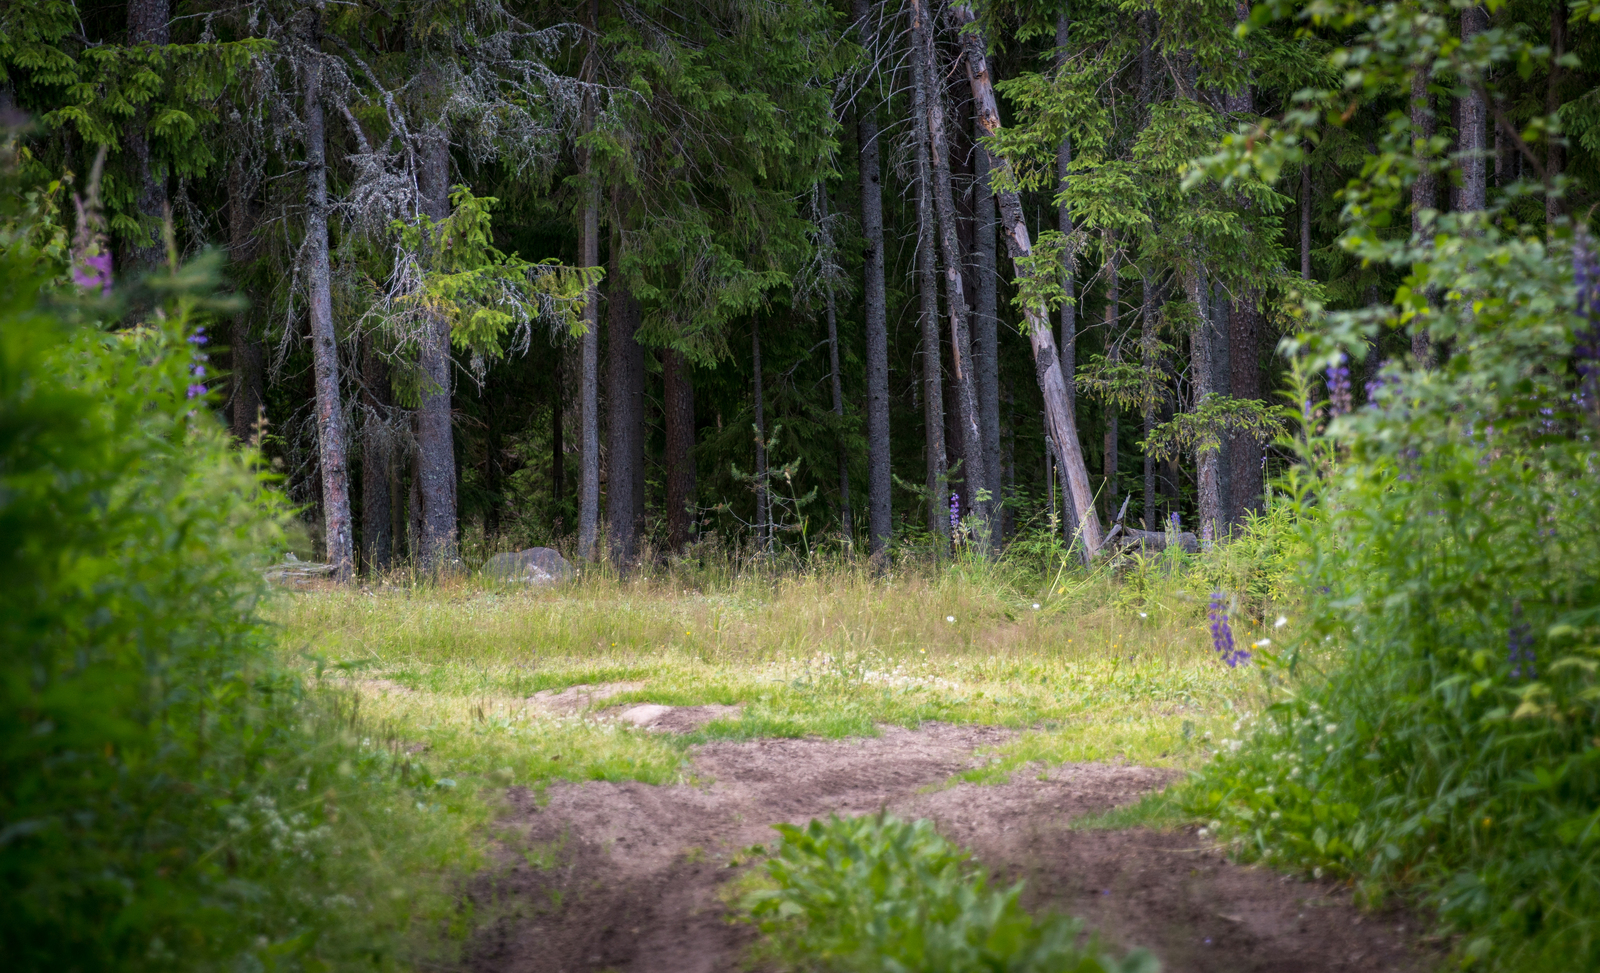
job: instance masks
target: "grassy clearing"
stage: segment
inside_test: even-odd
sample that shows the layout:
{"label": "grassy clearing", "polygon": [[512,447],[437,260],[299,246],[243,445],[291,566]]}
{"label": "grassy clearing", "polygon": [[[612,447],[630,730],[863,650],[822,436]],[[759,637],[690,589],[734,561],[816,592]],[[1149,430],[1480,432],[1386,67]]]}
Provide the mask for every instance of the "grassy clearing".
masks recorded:
{"label": "grassy clearing", "polygon": [[[1027,764],[1116,759],[1184,769],[1202,763],[1242,712],[1259,708],[1265,690],[1254,670],[1224,668],[1210,649],[1202,598],[1169,581],[1129,600],[1129,585],[1097,577],[1020,583],[997,568],[959,567],[936,573],[903,571],[882,580],[842,566],[775,578],[752,576],[697,587],[675,573],[639,574],[625,582],[599,574],[547,592],[497,589],[475,583],[285,593],[270,609],[286,653],[341,666],[358,698],[362,724],[396,751],[407,751],[436,777],[465,785],[543,784],[554,779],[672,782],[688,775],[687,747],[710,739],[872,735],[881,724],[913,726],[925,721],[1002,725],[1024,730],[967,780],[999,782]],[[532,702],[535,692],[604,683],[631,684],[594,708],[636,703],[741,705],[741,712],[684,737],[670,737],[585,718],[587,714],[551,715]],[[1244,626],[1235,626],[1239,639],[1256,637]]]}

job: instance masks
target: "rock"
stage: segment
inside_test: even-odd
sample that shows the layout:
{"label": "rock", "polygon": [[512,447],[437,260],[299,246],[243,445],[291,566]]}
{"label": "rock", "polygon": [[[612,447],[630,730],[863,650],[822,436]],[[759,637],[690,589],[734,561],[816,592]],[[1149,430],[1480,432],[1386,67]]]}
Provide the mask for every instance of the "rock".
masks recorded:
{"label": "rock", "polygon": [[496,554],[485,563],[482,570],[485,576],[499,580],[537,586],[553,584],[570,579],[574,573],[571,564],[558,552],[548,547],[536,547],[517,552]]}

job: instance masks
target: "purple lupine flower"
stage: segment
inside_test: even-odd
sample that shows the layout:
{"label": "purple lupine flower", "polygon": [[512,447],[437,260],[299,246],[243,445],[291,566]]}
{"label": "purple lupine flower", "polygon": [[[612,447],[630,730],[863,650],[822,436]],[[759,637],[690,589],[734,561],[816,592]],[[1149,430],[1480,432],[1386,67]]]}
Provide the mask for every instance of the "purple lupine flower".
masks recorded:
{"label": "purple lupine flower", "polygon": [[1521,621],[1522,610],[1519,602],[1513,602],[1513,623],[1508,632],[1508,660],[1511,665],[1511,678],[1515,680],[1525,677],[1531,680],[1536,678],[1534,639],[1529,625]]}
{"label": "purple lupine flower", "polygon": [[1584,321],[1575,334],[1574,352],[1578,373],[1591,386],[1600,374],[1600,266],[1590,249],[1587,234],[1581,232],[1574,243],[1574,279],[1577,295],[1577,313]]}
{"label": "purple lupine flower", "polygon": [[193,399],[207,394],[208,390],[204,384],[191,384],[187,387],[186,394],[187,399]]}
{"label": "purple lupine flower", "polygon": [[71,271],[73,282],[88,292],[98,288],[102,296],[108,295],[112,288],[112,256],[108,251],[81,253],[76,254]]}
{"label": "purple lupine flower", "polygon": [[1208,615],[1210,620],[1213,646],[1222,661],[1231,668],[1249,660],[1252,654],[1247,650],[1236,648],[1227,610],[1226,599],[1219,590],[1212,593]]}
{"label": "purple lupine flower", "polygon": [[1336,416],[1348,413],[1352,408],[1350,373],[1347,356],[1341,352],[1338,363],[1327,370],[1326,380],[1332,414]]}
{"label": "purple lupine flower", "polygon": [[1372,379],[1366,383],[1364,388],[1368,405],[1373,405],[1380,394],[1393,382],[1389,376],[1384,375],[1383,370],[1388,366],[1388,360],[1383,360],[1379,365]]}
{"label": "purple lupine flower", "polygon": [[953,535],[958,533],[960,529],[960,498],[958,493],[952,492],[949,499],[950,515],[950,523],[951,531]]}

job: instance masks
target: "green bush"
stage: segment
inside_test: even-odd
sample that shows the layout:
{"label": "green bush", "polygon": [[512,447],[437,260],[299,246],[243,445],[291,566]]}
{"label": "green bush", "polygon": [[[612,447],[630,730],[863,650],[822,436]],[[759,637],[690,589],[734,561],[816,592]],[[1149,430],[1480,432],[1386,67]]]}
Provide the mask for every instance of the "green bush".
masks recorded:
{"label": "green bush", "polygon": [[[1395,888],[1419,887],[1461,944],[1462,956],[1499,969],[1600,969],[1600,618],[1600,473],[1592,371],[1600,323],[1575,314],[1574,247],[1479,226],[1418,265],[1408,290],[1447,296],[1430,310],[1429,329],[1450,355],[1438,368],[1386,367],[1369,404],[1332,422],[1302,445],[1305,463],[1291,482],[1306,546],[1300,581],[1309,598],[1295,646],[1277,660],[1293,690],[1209,768],[1189,793],[1189,808],[1229,836],[1241,852],[1281,865],[1353,878],[1371,899]],[[1333,315],[1321,335],[1307,338],[1309,361],[1361,336],[1362,316]]]}
{"label": "green bush", "polygon": [[967,855],[941,837],[926,820],[908,824],[886,815],[811,822],[806,828],[778,825],[782,840],[767,866],[776,887],[754,891],[746,904],[791,968],[862,973],[1005,971],[1009,973],[1152,973],[1159,967],[1146,951],[1136,950],[1119,962],[1101,950],[1094,940],[1080,947],[1081,921],[1054,915],[1036,920],[1019,906],[1020,884],[1004,891],[990,888],[984,874],[970,863]]}
{"label": "green bush", "polygon": [[[391,966],[406,955],[425,916],[450,917],[439,871],[465,847],[454,831],[420,823],[450,803],[426,777],[401,787],[387,752],[349,739],[353,721],[332,696],[308,691],[275,661],[272,639],[254,614],[265,588],[255,567],[279,540],[282,503],[225,435],[198,386],[205,348],[198,322],[213,260],[153,280],[165,312],[120,331],[82,321],[115,317],[112,304],[80,296],[66,278],[64,234],[51,223],[50,193],[30,195],[31,210],[0,213],[0,593],[0,953],[16,970],[305,969]],[[8,179],[0,193],[12,208],[21,195]]]}

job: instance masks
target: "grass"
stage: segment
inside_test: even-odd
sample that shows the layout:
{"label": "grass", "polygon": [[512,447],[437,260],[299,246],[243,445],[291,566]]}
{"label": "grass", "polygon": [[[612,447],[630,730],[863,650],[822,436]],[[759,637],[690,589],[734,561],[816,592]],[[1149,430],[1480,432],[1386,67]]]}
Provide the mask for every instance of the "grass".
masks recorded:
{"label": "grass", "polygon": [[[779,577],[752,576],[697,585],[681,573],[641,571],[625,582],[599,573],[548,591],[489,587],[474,581],[285,593],[269,608],[285,652],[321,667],[337,662],[369,731],[426,766],[434,776],[467,787],[519,783],[537,788],[552,780],[633,780],[663,784],[691,776],[686,748],[709,739],[872,735],[881,724],[913,726],[925,721],[1001,725],[1026,731],[993,751],[990,764],[965,776],[976,782],[999,782],[1029,764],[1106,760],[1188,769],[1204,761],[1241,713],[1259,708],[1265,689],[1253,670],[1222,667],[1210,648],[1202,598],[1186,594],[1172,577],[1129,599],[1129,585],[1101,577],[1036,579],[979,564],[929,571],[903,570],[880,580],[855,567],[842,565]],[[682,738],[571,716],[552,716],[530,702],[536,692],[603,683],[637,684],[597,707],[635,703],[740,705],[741,712]]]}

